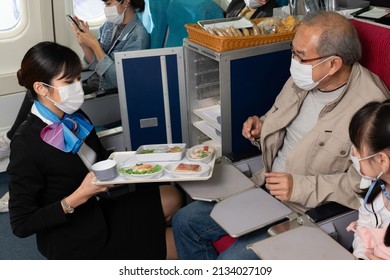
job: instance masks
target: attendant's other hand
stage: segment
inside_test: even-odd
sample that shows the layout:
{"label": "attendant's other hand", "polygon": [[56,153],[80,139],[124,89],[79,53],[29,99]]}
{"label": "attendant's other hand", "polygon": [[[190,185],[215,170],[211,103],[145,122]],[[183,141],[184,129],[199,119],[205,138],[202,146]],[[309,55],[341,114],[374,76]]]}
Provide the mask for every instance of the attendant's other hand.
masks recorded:
{"label": "attendant's other hand", "polygon": [[245,138],[250,140],[252,143],[256,139],[260,138],[261,131],[263,123],[262,122],[259,117],[255,116],[251,116],[244,122],[242,130],[242,134]]}
{"label": "attendant's other hand", "polygon": [[293,187],[293,179],[292,175],[288,173],[276,172],[275,172],[264,173],[265,177],[265,185],[269,190],[271,195],[282,201],[289,201],[291,198]]}

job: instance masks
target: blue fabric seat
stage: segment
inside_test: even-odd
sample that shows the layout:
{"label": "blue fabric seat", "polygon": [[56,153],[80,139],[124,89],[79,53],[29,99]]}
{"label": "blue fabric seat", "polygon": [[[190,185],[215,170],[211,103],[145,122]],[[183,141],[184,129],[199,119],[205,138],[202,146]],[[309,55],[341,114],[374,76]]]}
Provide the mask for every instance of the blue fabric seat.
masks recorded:
{"label": "blue fabric seat", "polygon": [[139,16],[150,35],[150,48],[162,48],[164,45],[166,35],[168,27],[167,18],[167,11],[169,4],[171,0],[145,0],[145,8],[144,12],[140,13]]}
{"label": "blue fabric seat", "polygon": [[200,20],[215,19],[224,17],[223,10],[212,0],[171,0],[167,11],[168,29],[169,27],[167,41],[165,46],[168,47],[182,46],[184,38],[189,37],[184,25],[190,23],[195,23]]}
{"label": "blue fabric seat", "polygon": [[275,0],[276,4],[280,7],[288,5],[289,1],[287,0]]}

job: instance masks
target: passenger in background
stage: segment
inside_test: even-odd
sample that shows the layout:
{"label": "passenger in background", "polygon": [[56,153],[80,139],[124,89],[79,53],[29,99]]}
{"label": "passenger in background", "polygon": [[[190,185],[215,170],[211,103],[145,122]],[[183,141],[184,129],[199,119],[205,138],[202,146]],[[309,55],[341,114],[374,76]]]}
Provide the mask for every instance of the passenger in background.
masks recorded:
{"label": "passenger in background", "polygon": [[227,8],[226,13],[226,17],[237,17],[241,16],[250,19],[265,17],[272,17],[274,8],[278,7],[274,0],[232,0]]}
{"label": "passenger in background", "polygon": [[[360,176],[352,166],[349,156],[351,145],[348,133],[350,120],[356,111],[371,101],[382,101],[389,97],[390,93],[380,78],[358,63],[361,55],[361,47],[357,32],[349,20],[335,12],[317,12],[305,17],[297,31],[291,45],[292,56],[290,70],[291,76],[282,89],[271,109],[263,117],[252,116],[243,124],[242,135],[251,141],[260,143],[264,170],[253,178],[258,186],[265,186],[273,196],[280,200],[297,212],[301,213],[329,201],[333,201],[357,210],[360,202],[354,192],[359,188]],[[227,234],[209,215],[215,204],[207,202],[196,201],[189,204],[177,212],[173,219],[174,238],[180,259],[259,259],[253,251],[246,248],[248,244],[267,238],[267,227],[239,237],[227,250],[218,255],[212,243]]]}
{"label": "passenger in background", "polygon": [[351,150],[351,158],[355,168],[362,177],[360,192],[360,197],[361,205],[359,209],[359,216],[358,221],[351,224],[347,229],[355,231],[355,237],[353,243],[353,253],[356,258],[363,259],[390,259],[390,193],[390,101],[388,100],[382,103],[374,102],[366,105],[357,112],[352,119],[349,128],[350,137],[354,146]]}
{"label": "passenger in background", "polygon": [[9,174],[10,212],[10,222],[14,234],[21,238],[36,234],[38,250],[49,259],[166,259],[165,224],[158,186],[136,185],[134,191],[119,195],[116,191],[122,189],[93,184],[94,175],[88,168],[95,162],[106,159],[108,154],[101,144],[87,116],[79,109],[84,102],[84,95],[80,80],[81,62],[77,54],[70,49],[52,42],[42,42],[32,47],[25,55],[17,75],[19,83],[33,96],[34,103],[25,121],[19,126],[11,143],[10,163],[7,170]]}
{"label": "passenger in background", "polygon": [[83,75],[83,87],[86,94],[98,91],[104,92],[117,88],[117,80],[114,61],[114,54],[117,52],[137,50],[145,49],[149,48],[150,42],[149,35],[136,13],[144,10],[145,4],[144,0],[102,0],[105,4],[104,12],[107,20],[100,28],[99,33],[99,39],[96,39],[89,29],[88,23],[76,17],[75,18],[84,32],[80,32],[76,27],[73,27],[75,36],[84,53],[84,58],[88,65],[89,73],[90,77]]}

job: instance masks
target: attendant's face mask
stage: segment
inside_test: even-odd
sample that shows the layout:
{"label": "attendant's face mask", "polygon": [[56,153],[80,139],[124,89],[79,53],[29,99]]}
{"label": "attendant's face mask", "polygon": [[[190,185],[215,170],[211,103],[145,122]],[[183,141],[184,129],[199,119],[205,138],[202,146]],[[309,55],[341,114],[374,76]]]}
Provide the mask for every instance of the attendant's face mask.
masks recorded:
{"label": "attendant's face mask", "polygon": [[291,60],[290,72],[295,84],[300,88],[304,90],[310,90],[314,88],[324,79],[329,75],[329,73],[327,74],[317,82],[314,82],[312,77],[313,75],[313,69],[317,66],[330,59],[331,57],[327,58],[320,62],[312,66],[313,65],[307,64],[303,64],[301,63],[297,60],[292,57]]}
{"label": "attendant's face mask", "polygon": [[104,7],[104,13],[106,17],[107,21],[117,25],[123,23],[125,11],[126,9],[120,14],[118,12],[117,8],[118,6],[122,1],[119,1],[118,5],[112,6],[110,6]]}
{"label": "attendant's face mask", "polygon": [[47,86],[58,90],[61,101],[60,102],[56,102],[50,98],[46,95],[45,97],[51,101],[58,108],[62,111],[68,114],[72,114],[78,110],[82,105],[84,101],[84,93],[81,82],[80,81],[67,85],[58,87],[54,87],[48,84],[42,83]]}
{"label": "attendant's face mask", "polygon": [[255,0],[244,0],[246,5],[250,8],[254,9],[262,6],[263,5],[259,3]]}

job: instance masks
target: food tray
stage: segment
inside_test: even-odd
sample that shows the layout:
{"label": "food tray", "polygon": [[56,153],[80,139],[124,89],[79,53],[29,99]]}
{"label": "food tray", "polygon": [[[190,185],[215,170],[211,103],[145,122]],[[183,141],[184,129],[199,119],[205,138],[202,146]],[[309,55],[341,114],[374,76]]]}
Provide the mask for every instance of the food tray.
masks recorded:
{"label": "food tray", "polygon": [[[171,177],[164,173],[160,177],[156,178],[142,178],[137,177],[131,178],[126,178],[118,173],[117,177],[109,181],[100,181],[96,178],[92,181],[97,185],[106,185],[132,183],[162,182],[190,181],[199,181],[208,180],[212,175],[214,167],[215,161],[216,156],[214,154],[214,158],[207,164],[210,166],[210,171],[206,174],[199,176],[189,176],[175,177]],[[114,160],[118,163],[117,167],[119,168],[123,166],[134,165],[143,161],[139,161],[135,155],[135,151],[129,151],[127,152],[115,152],[111,154],[109,158]],[[159,161],[161,162],[156,162],[164,167],[169,164],[173,164],[173,161]],[[185,156],[183,159],[176,162],[179,163],[181,162],[186,163],[190,162]],[[192,162],[194,164],[197,162]]]}
{"label": "food tray", "polygon": [[[199,44],[207,47],[218,52],[233,50],[237,49],[244,48],[273,43],[284,41],[292,40],[296,32],[296,28],[290,32],[287,31],[274,34],[265,35],[249,36],[238,36],[234,37],[226,36],[220,36],[211,34],[206,31],[198,24],[185,24],[185,28],[187,29],[188,35],[189,40]],[[256,19],[253,22],[257,23],[264,19]]]}
{"label": "food tray", "polygon": [[[185,151],[186,145],[185,143],[174,143],[172,144],[164,144],[144,145],[140,146],[135,153],[135,155],[139,161],[143,162],[147,162],[154,161],[152,162],[161,161],[180,161],[183,157]],[[169,149],[174,147],[178,147],[182,150],[179,152],[168,152],[168,148]],[[150,153],[141,153],[144,151],[154,151]]]}

